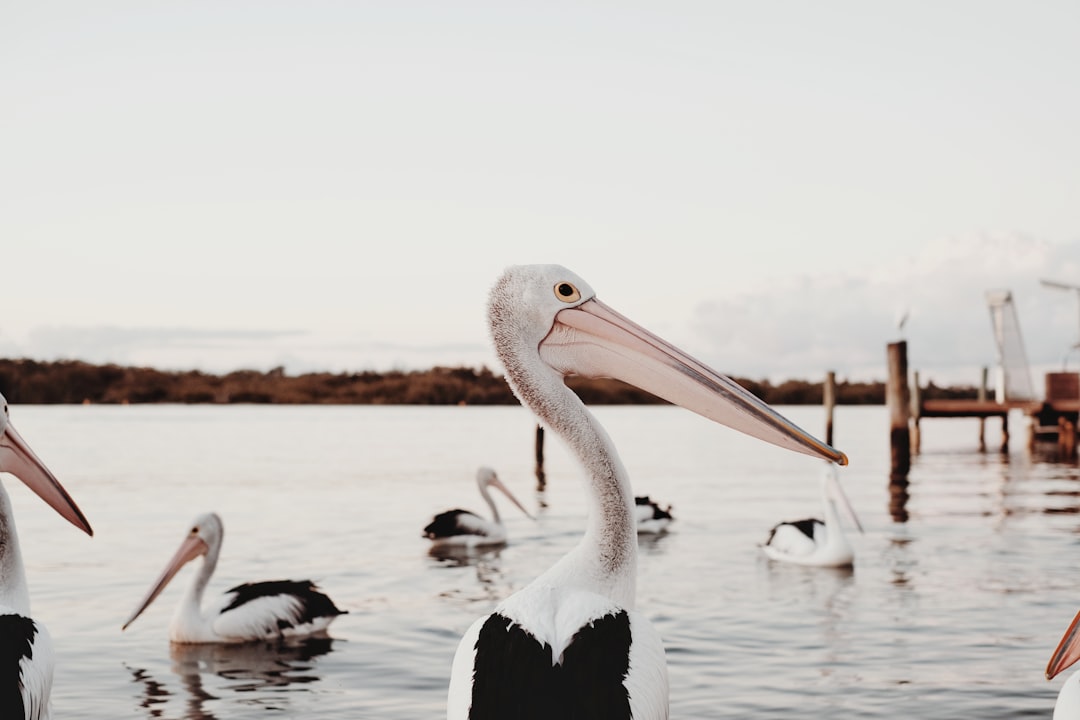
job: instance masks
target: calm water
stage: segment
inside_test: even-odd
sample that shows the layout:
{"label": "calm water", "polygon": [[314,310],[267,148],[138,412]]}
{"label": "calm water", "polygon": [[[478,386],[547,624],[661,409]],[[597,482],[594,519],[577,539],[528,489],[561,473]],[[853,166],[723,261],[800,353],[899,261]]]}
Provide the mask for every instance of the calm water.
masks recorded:
{"label": "calm water", "polygon": [[[532,474],[533,420],[522,408],[98,406],[79,407],[14,406],[13,423],[80,502],[97,535],[83,537],[10,477],[4,478],[16,508],[36,617],[49,625],[59,652],[53,707],[58,718],[442,718],[450,664],[459,637],[472,621],[543,570],[576,542],[584,522],[578,469],[552,434],[547,445],[548,490],[540,509]],[[977,452],[975,421],[928,420],[906,498],[890,495],[885,409],[840,407],[836,416],[836,444],[852,458],[841,478],[867,530],[855,539],[857,558],[854,573],[780,566],[766,562],[757,546],[775,521],[819,514],[817,461],[758,443],[678,408],[596,408],[634,478],[635,490],[673,504],[677,525],[665,536],[641,542],[638,603],[666,639],[673,718],[899,718],[1050,718],[1059,682],[1046,683],[1041,670],[1080,602],[1075,560],[1080,554],[1080,473],[1075,466],[1032,457],[1016,436],[1010,454]],[[177,546],[194,515],[211,509],[224,516],[226,539],[211,594],[244,580],[314,577],[348,614],[331,626],[331,638],[289,649],[169,648],[166,625],[192,570],[184,571],[128,632],[119,628]],[[419,531],[434,513],[455,506],[485,510],[472,479],[479,464],[490,464],[538,515],[536,523],[506,508],[511,544],[503,550],[460,562],[431,557]],[[821,433],[822,410],[813,407],[781,409],[804,428]],[[987,439],[996,444],[999,427],[991,421]]]}

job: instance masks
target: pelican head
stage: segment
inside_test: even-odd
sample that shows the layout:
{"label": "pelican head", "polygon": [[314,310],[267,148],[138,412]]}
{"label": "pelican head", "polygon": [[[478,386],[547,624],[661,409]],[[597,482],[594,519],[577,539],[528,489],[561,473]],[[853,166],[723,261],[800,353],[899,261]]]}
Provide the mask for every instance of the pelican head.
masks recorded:
{"label": "pelican head", "polygon": [[5,398],[0,394],[0,403],[2,407],[0,414],[0,472],[7,472],[13,474],[58,513],[78,528],[92,536],[93,532],[89,523],[74,501],[52,473],[29,447],[10,422],[9,406]]}
{"label": "pelican head", "polygon": [[826,502],[830,502],[837,506],[847,519],[861,534],[865,532],[850,502],[839,481],[836,465],[829,462],[824,470],[823,483]]}
{"label": "pelican head", "polygon": [[[520,400],[547,421],[556,414],[548,405],[553,384],[563,385],[563,378],[572,374],[590,378],[609,377],[622,380],[710,419],[775,445],[845,465],[847,456],[803,431],[729,378],[717,372],[600,302],[591,286],[574,273],[556,264],[509,267],[492,289],[489,305],[489,323],[496,352],[506,368],[508,380]],[[537,349],[542,363],[535,363]]]}
{"label": "pelican head", "polygon": [[494,469],[486,466],[481,466],[477,472],[477,483],[482,494],[487,497],[486,488],[493,487],[499,490],[517,507],[529,518],[535,520],[535,518],[512,493],[509,489],[498,477]]}
{"label": "pelican head", "polygon": [[217,557],[223,538],[223,524],[217,513],[206,513],[196,518],[179,547],[136,610],[124,624],[122,630],[126,629],[156,598],[185,564],[201,556],[207,557],[207,563],[216,563]]}

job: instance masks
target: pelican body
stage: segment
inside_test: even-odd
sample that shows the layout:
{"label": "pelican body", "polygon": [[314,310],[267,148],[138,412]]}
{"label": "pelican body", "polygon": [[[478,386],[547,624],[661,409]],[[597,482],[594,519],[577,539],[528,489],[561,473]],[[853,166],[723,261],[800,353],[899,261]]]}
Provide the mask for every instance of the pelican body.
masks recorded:
{"label": "pelican body", "polygon": [[488,489],[490,486],[499,489],[516,506],[529,517],[533,517],[502,482],[492,468],[483,466],[477,470],[476,479],[479,491],[490,509],[492,519],[488,520],[470,511],[459,509],[449,510],[436,515],[423,531],[424,536],[432,541],[432,547],[475,547],[501,545],[506,543],[507,534],[496,505]]}
{"label": "pelican body", "polygon": [[847,568],[854,565],[854,550],[842,528],[840,510],[861,533],[862,527],[838,480],[836,466],[829,463],[822,474],[822,500],[824,521],[815,518],[780,523],[773,527],[767,540],[762,548],[767,557],[777,561],[809,566]]}
{"label": "pelican body", "polygon": [[[1046,677],[1049,681],[1076,663],[1080,656],[1080,613],[1078,613],[1071,622],[1048,663],[1046,670]],[[1075,720],[1080,717],[1080,670],[1075,670],[1065,681],[1058,693],[1053,716],[1054,720]]]}
{"label": "pelican body", "polygon": [[309,580],[282,580],[245,583],[229,589],[206,610],[202,609],[203,595],[217,563],[223,539],[223,524],[217,513],[207,513],[196,518],[185,539],[135,611],[121,629],[126,629],[153,601],[186,563],[201,557],[201,564],[176,610],[169,627],[169,637],[172,642],[184,644],[209,643],[237,643],[298,637],[323,632],[337,616],[346,612],[341,610]]}
{"label": "pelican body", "polygon": [[671,505],[664,508],[647,496],[635,496],[635,518],[637,532],[641,534],[655,534],[665,532],[673,520],[671,513]]}
{"label": "pelican body", "polygon": [[637,553],[635,503],[629,477],[607,433],[563,379],[568,375],[617,378],[721,423],[783,447],[833,461],[846,462],[844,455],[808,435],[728,378],[712,370],[600,302],[586,281],[559,265],[510,267],[495,284],[488,301],[488,319],[494,346],[514,393],[543,423],[563,438],[584,469],[589,514],[583,540],[538,578],[497,605],[493,613],[476,621],[463,636],[453,661],[448,698],[448,720],[587,718],[654,720],[668,717],[668,682],[662,641],[644,614],[635,608]]}
{"label": "pelican body", "polygon": [[[51,691],[54,669],[54,656],[51,638],[45,626],[32,618],[30,611],[30,596],[10,499],[4,487],[0,483],[0,716],[6,719],[45,720],[51,717]],[[8,403],[0,394],[0,471],[13,474],[69,522],[90,535],[92,530],[84,515],[55,477],[32,451],[10,423]]]}

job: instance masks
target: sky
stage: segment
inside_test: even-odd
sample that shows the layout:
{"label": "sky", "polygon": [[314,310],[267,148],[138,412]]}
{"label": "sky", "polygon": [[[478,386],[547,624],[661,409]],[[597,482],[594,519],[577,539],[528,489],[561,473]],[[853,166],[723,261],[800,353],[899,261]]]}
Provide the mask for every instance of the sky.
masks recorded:
{"label": "sky", "polygon": [[437,365],[497,368],[484,324],[487,292],[505,265],[540,262],[562,264],[587,279],[603,301],[722,372],[757,379],[884,379],[885,344],[904,337],[912,367],[935,382],[975,384],[997,357],[985,293],[1010,290],[1037,389],[1044,371],[1080,366],[1080,293],[1042,286],[1041,278],[1080,286],[1080,4],[1062,1],[776,1],[475,2],[214,0],[0,2],[0,355],[213,371],[284,366],[287,372],[427,369]]}

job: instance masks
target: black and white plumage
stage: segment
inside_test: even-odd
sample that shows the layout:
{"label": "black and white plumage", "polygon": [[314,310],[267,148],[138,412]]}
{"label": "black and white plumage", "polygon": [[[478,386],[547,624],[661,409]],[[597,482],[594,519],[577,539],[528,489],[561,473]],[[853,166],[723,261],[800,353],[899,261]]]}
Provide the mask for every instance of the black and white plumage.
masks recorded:
{"label": "black and white plumage", "polygon": [[510,267],[493,287],[487,311],[495,349],[515,394],[548,427],[560,435],[584,467],[590,518],[582,541],[540,577],[499,604],[491,615],[478,619],[465,634],[455,655],[448,697],[448,720],[475,720],[514,717],[522,720],[561,717],[654,720],[668,717],[668,681],[662,641],[646,617],[635,609],[637,553],[635,506],[629,478],[607,433],[563,380],[568,375],[617,378],[712,419],[782,447],[844,463],[844,455],[809,436],[731,380],[710,369],[601,303],[583,280],[561,266],[547,265]]}
{"label": "black and white plumage", "polygon": [[[1046,678],[1050,680],[1080,660],[1080,612],[1073,619],[1060,641],[1049,661],[1045,672]],[[1063,683],[1057,698],[1053,716],[1053,720],[1075,720],[1080,717],[1080,670],[1075,670]]]}
{"label": "black and white plumage", "polygon": [[[51,638],[45,626],[31,617],[29,591],[10,496],[0,483],[0,718],[43,720],[51,717],[51,692],[54,668],[54,657]],[[16,476],[67,520],[91,536],[92,530],[85,517],[59,482],[33,452],[10,423],[7,401],[0,394],[0,472],[7,472]]]}
{"label": "black and white plumage", "polygon": [[475,547],[501,545],[507,542],[507,534],[496,505],[488,489],[492,487],[499,489],[516,506],[528,517],[533,517],[502,482],[492,468],[482,465],[477,471],[476,480],[479,491],[490,509],[492,519],[488,520],[472,512],[461,509],[448,510],[439,514],[424,528],[423,536],[432,541],[432,547]]}
{"label": "black and white plumage", "polygon": [[843,529],[840,516],[842,512],[860,533],[864,530],[839,482],[835,465],[828,463],[822,474],[821,492],[824,521],[815,518],[780,523],[773,527],[762,549],[770,559],[795,564],[820,567],[851,568],[854,563],[854,550]]}
{"label": "black and white plumage", "polygon": [[223,524],[217,513],[207,513],[196,518],[185,539],[136,610],[123,626],[124,630],[148,607],[180,569],[189,561],[202,557],[202,562],[177,608],[169,627],[169,639],[176,643],[236,643],[303,636],[323,632],[336,617],[346,612],[336,607],[332,600],[318,589],[312,581],[276,580],[242,584],[229,589],[204,611],[201,606],[204,592],[217,563],[223,539]]}
{"label": "black and white plumage", "polygon": [[665,532],[674,519],[671,513],[671,506],[663,507],[647,496],[635,496],[635,516],[637,532],[641,534],[653,534]]}

